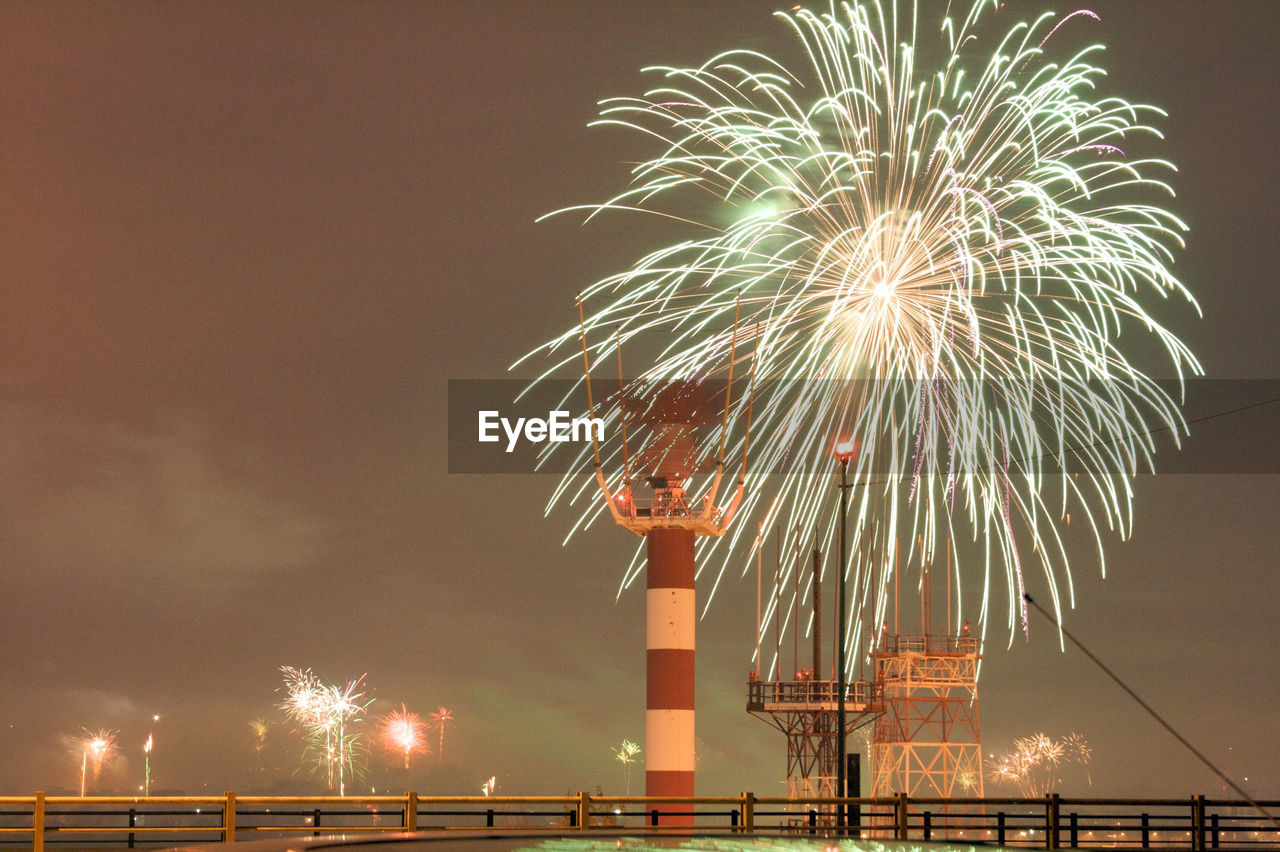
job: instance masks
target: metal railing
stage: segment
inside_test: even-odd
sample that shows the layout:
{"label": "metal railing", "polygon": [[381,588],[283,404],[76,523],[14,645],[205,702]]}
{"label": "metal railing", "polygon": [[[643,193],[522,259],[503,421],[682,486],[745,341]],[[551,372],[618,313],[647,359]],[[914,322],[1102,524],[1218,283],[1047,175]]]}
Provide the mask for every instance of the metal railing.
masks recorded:
{"label": "metal railing", "polygon": [[[836,705],[837,681],[816,680],[758,681],[748,681],[748,710],[762,709],[767,705]],[[882,690],[879,684],[863,681],[847,682],[846,703],[864,706],[880,703]]]}
{"label": "metal railing", "polygon": [[[1020,798],[908,798],[795,799],[744,794],[733,797],[665,798],[591,796],[586,793],[556,797],[421,797],[414,793],[397,796],[309,797],[247,796],[60,797],[40,793],[27,797],[0,797],[0,848],[29,848],[42,852],[47,846],[92,844],[100,848],[138,847],[304,834],[367,833],[488,828],[535,833],[613,829],[715,833],[763,832],[829,836],[840,834],[908,840],[946,840],[1024,848],[1241,850],[1280,849],[1280,825],[1244,802],[1193,797],[1184,799]],[[1280,811],[1280,802],[1261,802],[1260,807]],[[836,825],[842,806],[846,824]]]}
{"label": "metal railing", "polygon": [[877,653],[888,654],[957,655],[975,655],[979,653],[980,646],[978,637],[967,635],[954,636],[934,634],[924,635],[907,635],[887,634],[880,638],[880,645],[875,649]]}

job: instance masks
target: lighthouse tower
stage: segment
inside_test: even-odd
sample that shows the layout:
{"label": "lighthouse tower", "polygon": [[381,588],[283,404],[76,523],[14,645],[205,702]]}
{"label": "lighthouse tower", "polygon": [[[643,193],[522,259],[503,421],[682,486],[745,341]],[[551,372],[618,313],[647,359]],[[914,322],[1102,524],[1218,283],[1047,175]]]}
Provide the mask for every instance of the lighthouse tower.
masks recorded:
{"label": "lighthouse tower", "polygon": [[[602,468],[598,446],[594,448],[596,481],[617,524],[646,539],[646,676],[645,795],[651,797],[694,797],[696,568],[694,543],[699,536],[721,536],[727,531],[743,495],[747,440],[743,442],[743,463],[732,498],[723,506],[716,501],[724,472],[723,458],[733,371],[733,348],[731,344],[729,378],[723,399],[715,399],[699,384],[676,382],[627,394],[621,393],[624,470],[620,489],[611,488]],[[713,476],[700,499],[690,499],[688,485],[699,469],[699,432],[713,425],[718,418],[723,420]],[[627,443],[628,424],[647,438],[633,461]],[[592,408],[589,364],[584,333],[583,348],[589,403]],[[683,808],[659,806],[656,810],[669,812]]]}

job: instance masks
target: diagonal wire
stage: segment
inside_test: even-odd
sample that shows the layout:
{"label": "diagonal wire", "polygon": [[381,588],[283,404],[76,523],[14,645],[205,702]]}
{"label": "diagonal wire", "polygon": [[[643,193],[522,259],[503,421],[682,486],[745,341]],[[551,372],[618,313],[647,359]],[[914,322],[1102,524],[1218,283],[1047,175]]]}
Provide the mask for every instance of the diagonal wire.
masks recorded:
{"label": "diagonal wire", "polygon": [[1151,716],[1218,777],[1274,825],[1280,828],[1280,821],[1265,808],[1254,800],[1243,788],[1216,766],[1167,722],[1131,688],[1069,632],[1062,627],[1057,620],[1028,594],[1023,594],[1025,601],[1037,610],[1083,653],[1130,696]]}

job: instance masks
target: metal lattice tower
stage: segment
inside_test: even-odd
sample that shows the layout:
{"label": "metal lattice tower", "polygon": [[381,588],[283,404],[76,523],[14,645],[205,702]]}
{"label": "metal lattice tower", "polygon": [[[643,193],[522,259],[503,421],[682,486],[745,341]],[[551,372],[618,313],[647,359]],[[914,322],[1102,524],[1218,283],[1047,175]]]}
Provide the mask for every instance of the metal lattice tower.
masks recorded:
{"label": "metal lattice tower", "polygon": [[[787,795],[791,798],[835,798],[838,763],[836,681],[797,680],[792,681],[752,681],[748,683],[747,711],[780,729],[787,738]],[[845,703],[847,731],[852,731],[865,724],[879,709],[877,684],[865,682],[849,682]]]}
{"label": "metal lattice tower", "polygon": [[872,796],[889,796],[900,792],[913,796],[963,797],[984,795],[977,694],[977,675],[980,645],[978,638],[964,634],[954,636],[927,634],[919,635],[883,635],[872,657],[876,681],[882,692],[884,713],[875,720],[871,742]]}

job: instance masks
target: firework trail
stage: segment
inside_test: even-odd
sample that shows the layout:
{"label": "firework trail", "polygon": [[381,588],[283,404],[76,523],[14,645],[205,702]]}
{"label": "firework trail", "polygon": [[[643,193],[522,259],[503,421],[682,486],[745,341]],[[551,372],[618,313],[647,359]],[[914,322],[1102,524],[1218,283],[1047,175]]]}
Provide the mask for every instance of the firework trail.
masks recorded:
{"label": "firework trail", "polygon": [[1081,735],[1073,733],[1063,740],[1055,740],[1040,732],[1029,737],[1014,740],[1014,751],[999,758],[991,758],[987,763],[989,778],[994,782],[1001,782],[1015,785],[1025,797],[1046,796],[1061,779],[1056,776],[1060,765],[1071,763],[1087,765],[1092,757],[1092,749]]}
{"label": "firework trail", "polygon": [[[584,289],[584,321],[530,355],[548,353],[553,363],[533,384],[580,370],[582,334],[594,363],[612,364],[624,346],[654,356],[626,392],[636,396],[672,381],[704,382],[726,376],[735,339],[738,378],[730,402],[727,459],[742,452],[751,386],[754,400],[743,516],[726,537],[704,542],[699,564],[716,566],[708,605],[726,569],[741,563],[757,532],[781,531],[781,552],[834,542],[832,446],[852,435],[862,446],[850,467],[850,557],[842,572],[856,593],[847,634],[849,650],[861,647],[863,624],[882,624],[895,565],[931,563],[949,540],[983,542],[975,554],[952,562],[957,625],[966,599],[985,636],[994,585],[1008,589],[1005,617],[1010,633],[1028,628],[1022,594],[1032,568],[1040,572],[1058,611],[1073,593],[1063,530],[1074,509],[1103,559],[1103,529],[1130,534],[1134,473],[1153,469],[1153,428],[1185,432],[1178,402],[1149,373],[1153,365],[1181,381],[1201,369],[1191,352],[1150,310],[1174,296],[1196,305],[1170,268],[1185,225],[1162,205],[1172,164],[1143,153],[1158,140],[1158,109],[1104,94],[1097,44],[1054,58],[1056,46],[1096,25],[1092,13],[1021,20],[995,0],[977,0],[958,16],[931,20],[917,7],[851,3],[832,13],[776,13],[803,51],[793,68],[751,49],[726,52],[695,68],[654,68],[660,79],[644,97],[603,100],[598,123],[637,131],[657,152],[633,167],[631,187],[604,203],[570,208],[588,215],[643,213],[674,220],[687,236]],[[588,446],[574,462],[547,505],[573,507],[582,525],[609,514],[596,498]],[[647,440],[644,423],[624,423],[617,395],[595,409],[607,424],[604,465],[622,471],[621,426],[635,448]],[[628,586],[643,566],[641,547],[622,581]],[[712,458],[719,429],[701,440]]]}
{"label": "firework trail", "polygon": [[279,669],[284,677],[287,699],[279,706],[304,729],[307,737],[307,754],[316,764],[317,771],[327,775],[329,790],[337,786],[340,796],[345,796],[345,782],[348,775],[355,779],[363,776],[365,752],[363,739],[351,728],[361,720],[374,698],[366,699],[360,690],[365,676],[349,681],[342,687],[321,682],[311,671],[284,666]]}
{"label": "firework trail", "polygon": [[443,761],[443,747],[446,724],[450,724],[455,720],[451,711],[445,707],[442,706],[436,711],[429,714],[439,732],[439,740],[438,755],[441,761]]}
{"label": "firework trail", "polygon": [[119,754],[119,749],[116,739],[117,732],[104,729],[94,731],[83,727],[79,735],[62,737],[69,754],[80,764],[80,797],[86,796],[87,778],[91,771],[92,782],[97,784],[103,766],[109,766]]}

